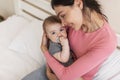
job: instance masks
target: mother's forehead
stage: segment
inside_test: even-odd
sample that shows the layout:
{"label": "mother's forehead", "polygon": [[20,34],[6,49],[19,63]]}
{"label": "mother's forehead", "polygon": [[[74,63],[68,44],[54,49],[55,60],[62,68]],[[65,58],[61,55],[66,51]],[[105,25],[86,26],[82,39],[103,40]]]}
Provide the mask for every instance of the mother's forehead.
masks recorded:
{"label": "mother's forehead", "polygon": [[59,6],[55,6],[54,8],[55,12],[57,15],[68,8],[68,6],[64,6],[60,5]]}

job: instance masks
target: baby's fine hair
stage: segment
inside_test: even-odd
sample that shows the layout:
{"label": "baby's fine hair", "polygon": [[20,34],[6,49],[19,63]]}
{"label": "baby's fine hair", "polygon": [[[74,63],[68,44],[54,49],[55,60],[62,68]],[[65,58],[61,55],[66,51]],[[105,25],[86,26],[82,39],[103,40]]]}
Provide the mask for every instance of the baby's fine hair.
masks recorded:
{"label": "baby's fine hair", "polygon": [[43,30],[46,31],[46,29],[45,29],[48,25],[53,24],[60,23],[61,25],[61,21],[57,16],[53,15],[48,17],[44,20],[43,25]]}

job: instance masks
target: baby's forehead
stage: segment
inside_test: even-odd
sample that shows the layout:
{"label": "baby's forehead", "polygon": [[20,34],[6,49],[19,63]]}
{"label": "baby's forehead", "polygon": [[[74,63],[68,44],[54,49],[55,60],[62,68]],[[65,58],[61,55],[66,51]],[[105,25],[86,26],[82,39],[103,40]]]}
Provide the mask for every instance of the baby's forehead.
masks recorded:
{"label": "baby's forehead", "polygon": [[47,26],[45,27],[49,28],[54,27],[52,28],[60,27],[61,29],[62,25],[61,23],[50,23],[52,24],[47,24]]}
{"label": "baby's forehead", "polygon": [[48,25],[46,28],[46,31],[49,31],[56,30],[56,31],[61,29],[64,28],[66,28],[60,24],[50,24],[52,25]]}

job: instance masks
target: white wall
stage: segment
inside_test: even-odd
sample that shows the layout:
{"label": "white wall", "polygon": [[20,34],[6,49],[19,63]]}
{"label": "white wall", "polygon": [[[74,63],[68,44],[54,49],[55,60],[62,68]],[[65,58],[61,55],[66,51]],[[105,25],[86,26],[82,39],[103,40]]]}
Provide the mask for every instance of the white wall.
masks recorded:
{"label": "white wall", "polygon": [[111,26],[116,32],[120,34],[120,0],[99,0],[101,3],[103,7],[102,7],[104,10],[104,12],[108,18],[108,20]]}
{"label": "white wall", "polygon": [[0,0],[0,15],[3,15],[6,19],[9,15],[10,17],[14,12],[14,0]]}

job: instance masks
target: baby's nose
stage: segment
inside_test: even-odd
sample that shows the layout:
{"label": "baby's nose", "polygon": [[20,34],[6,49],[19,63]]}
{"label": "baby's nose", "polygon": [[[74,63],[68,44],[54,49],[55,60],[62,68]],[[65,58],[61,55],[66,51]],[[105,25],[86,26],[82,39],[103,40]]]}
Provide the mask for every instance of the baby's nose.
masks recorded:
{"label": "baby's nose", "polygon": [[62,33],[60,31],[58,34],[58,37],[61,37],[62,35]]}

